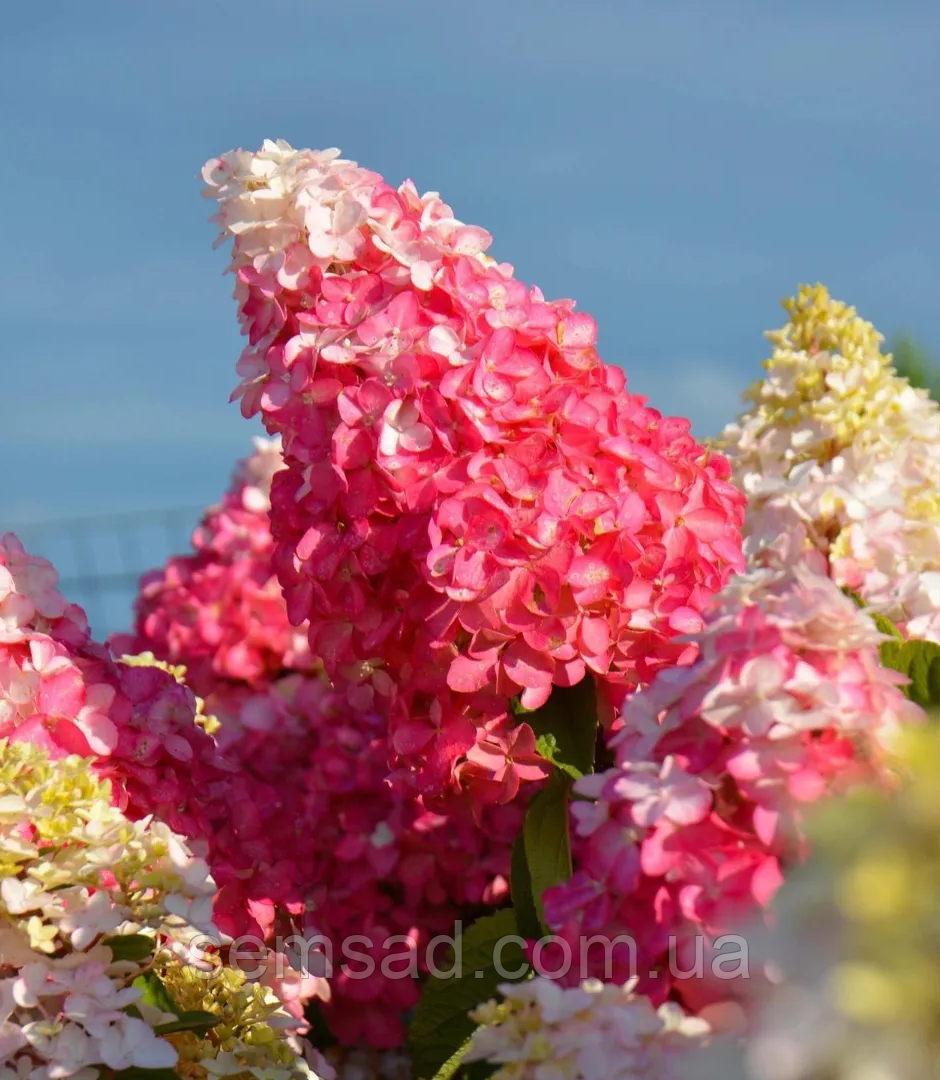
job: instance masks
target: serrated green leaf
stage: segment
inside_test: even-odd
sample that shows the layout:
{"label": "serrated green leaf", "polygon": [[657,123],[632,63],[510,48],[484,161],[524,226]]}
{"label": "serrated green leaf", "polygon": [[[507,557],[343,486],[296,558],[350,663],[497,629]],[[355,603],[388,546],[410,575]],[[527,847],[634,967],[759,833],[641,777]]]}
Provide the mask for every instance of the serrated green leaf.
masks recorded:
{"label": "serrated green leaf", "polygon": [[[417,1080],[432,1080],[447,1063],[458,1054],[476,1028],[468,1013],[478,1005],[496,996],[499,984],[509,980],[498,972],[494,964],[496,944],[503,939],[519,935],[515,913],[510,909],[503,909],[478,920],[464,931],[459,941],[460,971],[451,978],[429,977],[413,1015],[409,1035],[413,1073]],[[505,943],[501,956],[503,970],[525,969],[519,978],[528,972],[522,946],[517,941]],[[443,970],[450,970],[453,962],[453,950],[449,950],[450,957],[438,966]]]}
{"label": "serrated green leaf", "polygon": [[568,817],[568,810],[571,779],[557,772],[551,776],[547,785],[535,795],[527,809],[524,826],[524,843],[532,896],[540,925],[547,930],[542,899],[545,890],[568,880],[572,872]]}
{"label": "serrated green leaf", "polygon": [[153,953],[155,946],[154,938],[140,934],[118,935],[103,938],[101,943],[110,948],[115,961],[132,961],[139,962],[145,960]]}
{"label": "serrated green leaf", "polygon": [[511,868],[511,898],[520,934],[527,939],[534,939],[540,937],[542,930],[532,891],[531,879],[526,855],[524,834],[516,838],[512,849]]}
{"label": "serrated green leaf", "polygon": [[909,697],[925,709],[930,709],[940,706],[940,647],[931,641],[907,642],[905,647],[908,653],[908,675],[911,680],[910,686],[906,688]]}
{"label": "serrated green leaf", "polygon": [[930,702],[930,709],[936,714],[940,709],[940,663],[936,659],[931,663],[928,680],[928,694]]}
{"label": "serrated green leaf", "polygon": [[172,999],[162,982],[155,972],[151,970],[144,973],[133,980],[132,985],[142,991],[141,1001],[164,1012],[179,1016],[182,1010]]}
{"label": "serrated green leaf", "polygon": [[178,1014],[177,1020],[154,1027],[155,1034],[161,1035],[189,1031],[195,1032],[197,1035],[204,1036],[218,1023],[221,1018],[214,1014],[202,1011],[185,1011]]}
{"label": "serrated green leaf", "polygon": [[924,641],[891,641],[883,644],[880,649],[880,658],[882,663],[908,677],[911,683],[903,688],[908,697],[927,711],[940,707],[940,647],[936,643]]}
{"label": "serrated green leaf", "polygon": [[884,666],[900,672],[906,675],[906,661],[902,659],[901,649],[903,643],[893,640],[882,644],[879,648],[879,657],[881,662]]}

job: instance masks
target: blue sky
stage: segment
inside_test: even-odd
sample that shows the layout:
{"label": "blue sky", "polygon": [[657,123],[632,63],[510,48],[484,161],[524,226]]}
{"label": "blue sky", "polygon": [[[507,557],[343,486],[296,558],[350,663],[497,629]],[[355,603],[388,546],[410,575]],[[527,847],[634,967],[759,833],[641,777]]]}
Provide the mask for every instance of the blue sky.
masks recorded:
{"label": "blue sky", "polygon": [[316,0],[46,0],[6,7],[0,38],[0,125],[6,150],[1,213],[6,256],[0,263],[0,453],[0,529],[36,520],[158,507],[195,507],[214,500],[256,429],[227,404],[240,345],[230,287],[196,177],[203,160],[237,145],[255,148],[264,137],[284,137],[297,146],[335,147],[396,183],[410,175],[422,190],[439,190],[463,220],[486,226],[495,236],[493,252],[551,296],[570,296],[599,320],[602,356],[625,367],[631,386],[664,412],[689,415],[699,433],[711,433],[736,411],[736,396],[766,356],[761,331],[780,322],[778,300],[803,280],[822,280],[890,335],[903,327],[936,348],[940,341],[938,133],[940,6],[928,0],[761,3],[726,0],[438,0],[320,2]]}

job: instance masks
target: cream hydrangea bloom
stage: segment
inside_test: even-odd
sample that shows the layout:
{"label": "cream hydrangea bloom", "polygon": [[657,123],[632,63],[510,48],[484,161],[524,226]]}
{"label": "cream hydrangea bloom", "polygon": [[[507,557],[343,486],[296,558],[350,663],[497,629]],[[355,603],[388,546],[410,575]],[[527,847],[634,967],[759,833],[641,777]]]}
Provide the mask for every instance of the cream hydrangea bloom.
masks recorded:
{"label": "cream hydrangea bloom", "polygon": [[101,1065],[111,1069],[171,1067],[176,1061],[176,1050],[139,1016],[124,1010],[139,1004],[143,992],[131,982],[146,969],[149,958],[124,960],[120,942],[133,936],[139,950],[173,956],[169,947],[186,948],[196,932],[215,933],[210,917],[214,884],[207,869],[165,825],[148,819],[132,822],[111,804],[109,783],[97,779],[87,762],[77,756],[54,761],[33,744],[0,742],[0,1061],[3,1075],[17,1075],[23,1061],[30,1062],[30,1079],[75,1077],[92,1080]]}
{"label": "cream hydrangea bloom", "polygon": [[[179,1068],[187,1075],[208,1076],[210,1071],[177,1045],[183,1037],[159,1033],[154,1029],[177,1018],[145,999],[146,980],[158,976],[178,1008],[209,1012],[220,1018],[211,1043],[192,1035],[201,1057],[216,1060],[220,1048],[234,1055],[227,1075],[251,1074],[258,1080],[285,1080],[313,1075],[296,1047],[275,1026],[282,1011],[269,991],[256,986],[244,991],[234,984],[243,977],[203,959],[202,969],[193,963],[201,934],[219,940],[210,916],[215,886],[205,862],[193,856],[183,839],[152,818],[130,821],[111,802],[111,784],[97,777],[89,762],[77,756],[54,760],[33,743],[0,741],[0,1080],[96,1080],[102,1070]],[[199,992],[176,996],[176,991],[192,986]]]}
{"label": "cream hydrangea bloom", "polygon": [[677,1006],[668,1003],[656,1009],[647,998],[633,994],[634,982],[619,986],[588,978],[579,987],[565,988],[547,978],[538,977],[519,984],[505,984],[499,988],[505,1000],[487,1002],[470,1014],[479,1025],[464,1061],[485,1060],[499,1065],[493,1080],[624,1080],[642,1076],[655,1080],[676,1080],[687,1075],[688,1059],[706,1042],[711,1030],[705,1020],[689,1017]]}
{"label": "cream hydrangea bloom", "polygon": [[940,407],[922,390],[915,389],[892,368],[891,357],[879,351],[883,337],[850,306],[832,299],[821,285],[801,287],[797,296],[783,303],[791,318],[781,330],[767,334],[774,347],[763,378],[744,395],[750,406],[724,430],[715,445],[731,458],[735,481],[749,497],[745,549],[751,554],[784,533],[798,534],[827,556],[830,574],[838,584],[858,592],[869,607],[895,621],[909,637],[940,641]]}
{"label": "cream hydrangea bloom", "polygon": [[290,1015],[270,988],[248,981],[243,973],[218,962],[209,974],[194,967],[171,962],[159,970],[162,980],[179,1006],[187,1011],[203,1011],[219,1016],[219,1021],[205,1038],[190,1031],[167,1036],[179,1055],[177,1071],[184,1080],[205,1080],[217,1077],[262,1080],[286,1080],[316,1077],[331,1080],[332,1070],[317,1054],[312,1055],[313,1070],[304,1057],[305,1044],[285,1033],[296,1026],[296,1018]]}

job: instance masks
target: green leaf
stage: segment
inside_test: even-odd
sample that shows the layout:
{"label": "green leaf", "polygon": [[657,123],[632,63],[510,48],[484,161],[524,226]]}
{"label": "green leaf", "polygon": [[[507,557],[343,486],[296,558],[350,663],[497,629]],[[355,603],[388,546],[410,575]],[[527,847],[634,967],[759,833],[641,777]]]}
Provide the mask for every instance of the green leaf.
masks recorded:
{"label": "green leaf", "polygon": [[[476,1026],[467,1014],[479,1004],[497,996],[499,983],[509,980],[498,972],[494,964],[496,944],[503,938],[519,935],[515,913],[510,909],[503,909],[478,920],[464,931],[457,943],[461,966],[452,977],[442,978],[432,975],[426,983],[412,1019],[409,1036],[413,1073],[417,1080],[431,1080],[459,1054],[460,1058]],[[500,954],[503,970],[525,969],[517,978],[522,978],[529,973],[522,946],[517,941],[507,943]],[[442,970],[449,971],[453,962],[453,949],[447,961],[436,961]]]}
{"label": "green leaf", "polygon": [[511,896],[520,934],[527,939],[534,939],[541,936],[542,930],[532,891],[532,886],[526,854],[524,834],[516,838],[512,849],[511,870]]}
{"label": "green leaf", "polygon": [[568,880],[572,873],[568,817],[568,809],[571,781],[569,777],[556,772],[552,774],[548,783],[532,800],[526,814],[524,826],[524,844],[532,897],[540,924],[546,931],[542,898],[546,889]]}
{"label": "green leaf", "polygon": [[880,657],[883,664],[910,678],[910,684],[903,688],[908,697],[926,710],[940,708],[940,647],[936,643],[923,641],[889,641],[881,646]]}
{"label": "green leaf", "polygon": [[905,643],[909,655],[908,674],[912,682],[906,689],[909,697],[926,709],[940,708],[940,646],[932,642],[919,641]]}
{"label": "green leaf", "polygon": [[[525,720],[534,730],[538,752],[555,766],[548,783],[533,799],[527,811],[524,828],[524,863],[515,847],[512,865],[512,895],[519,912],[519,923],[527,937],[538,937],[545,928],[541,897],[546,889],[567,880],[571,873],[570,839],[568,833],[568,806],[574,781],[594,771],[598,721],[596,689],[593,677],[588,675],[573,687],[554,687],[548,701],[538,709],[526,715]],[[533,909],[540,928],[535,932]]]}
{"label": "green leaf", "polygon": [[183,1012],[172,999],[162,982],[155,972],[151,970],[144,973],[133,980],[132,985],[142,991],[142,1002],[163,1011],[178,1016]]}
{"label": "green leaf", "polygon": [[159,1035],[170,1034],[180,1032],[191,1031],[201,1036],[205,1036],[220,1020],[219,1016],[208,1012],[200,1011],[186,1011],[178,1013],[177,1020],[154,1027],[155,1033]]}
{"label": "green leaf", "polygon": [[133,961],[137,962],[145,960],[153,953],[155,946],[154,938],[140,934],[120,935],[102,938],[102,943],[110,948],[115,961]]}
{"label": "green leaf", "polygon": [[934,715],[940,708],[940,665],[935,658],[931,664],[928,679],[928,695],[930,703],[930,709],[934,711]]}
{"label": "green leaf", "polygon": [[888,618],[867,609],[864,602],[856,593],[845,588],[841,590],[871,617],[880,631],[891,638],[880,646],[879,653],[882,664],[899,672],[910,679],[910,684],[904,688],[905,695],[927,710],[940,708],[940,647],[936,643],[921,641],[905,641],[897,626]]}
{"label": "green leaf", "polygon": [[550,753],[544,753],[557,767],[576,779],[593,771],[598,720],[595,683],[592,676],[588,675],[573,687],[554,687],[548,701],[538,709],[525,715],[525,720],[532,728],[539,743]]}
{"label": "green leaf", "polygon": [[935,400],[940,401],[940,363],[928,353],[926,349],[907,334],[900,334],[894,340],[891,347],[893,363],[898,374],[908,379],[913,386],[926,389]]}
{"label": "green leaf", "polygon": [[552,762],[554,766],[564,772],[575,780],[580,779],[583,774],[578,768],[561,760],[555,735],[550,732],[539,736],[536,740],[536,748],[541,756]]}
{"label": "green leaf", "polygon": [[203,1036],[222,1019],[214,1014],[203,1011],[183,1011],[172,998],[157,974],[151,969],[133,980],[132,985],[142,991],[142,1002],[163,1012],[173,1014],[176,1019],[154,1027],[154,1031],[160,1035],[191,1031]]}

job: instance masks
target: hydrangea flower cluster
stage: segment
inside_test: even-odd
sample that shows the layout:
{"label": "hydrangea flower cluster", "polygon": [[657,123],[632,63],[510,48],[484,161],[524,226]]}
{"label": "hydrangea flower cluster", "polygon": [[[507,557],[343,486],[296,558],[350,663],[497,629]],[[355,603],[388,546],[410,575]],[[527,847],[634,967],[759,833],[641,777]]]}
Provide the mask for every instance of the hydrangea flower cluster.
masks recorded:
{"label": "hydrangea flower cluster", "polygon": [[[30,742],[0,743],[0,1065],[5,1079],[96,1078],[101,1066],[110,1070],[175,1068],[186,1080],[204,1080],[209,1076],[238,1076],[245,1080],[314,1080],[299,1046],[279,1033],[292,1022],[269,989],[253,987],[254,1012],[233,988],[244,978],[198,949],[199,936],[217,934],[211,918],[214,884],[204,860],[193,857],[182,838],[149,817],[132,823],[112,804],[110,784],[96,777],[91,761],[74,756],[55,759]],[[178,1017],[196,1009],[213,1017],[212,1038],[162,1029],[182,1026]],[[169,1013],[148,994],[155,974],[176,1009]],[[325,1066],[318,1073],[328,1080],[330,1071]]]}
{"label": "hydrangea flower cluster", "polygon": [[215,840],[219,822],[229,822],[231,815],[223,793],[234,768],[223,760],[207,729],[212,726],[178,672],[150,657],[127,657],[115,664],[108,651],[91,641],[83,611],[64,602],[56,590],[57,574],[47,561],[28,554],[11,534],[0,540],[0,567],[6,574],[5,626],[0,643],[0,737],[42,747],[54,760],[75,752],[92,761],[98,777],[109,781],[113,801],[132,821],[154,817],[185,837],[196,850],[224,872],[226,863]]}
{"label": "hydrangea flower cluster", "polygon": [[815,851],[806,864],[789,877],[774,902],[775,924],[755,937],[762,959],[772,962],[778,971],[776,984],[755,996],[759,1022],[745,1046],[720,1040],[701,1059],[712,1075],[751,1080],[866,1080],[870,1077],[899,1080],[933,1075],[940,1054],[940,872],[940,742],[935,728],[906,731],[895,751],[900,783],[892,789],[859,788],[851,796],[816,809],[809,825]]}
{"label": "hydrangea flower cluster", "polygon": [[272,497],[275,561],[293,623],[309,620],[310,644],[335,682],[342,681],[364,699],[392,697],[390,735],[403,772],[428,797],[464,788],[475,803],[510,801],[520,786],[545,775],[527,735],[514,734],[509,699],[533,709],[546,701],[554,685],[573,685],[591,671],[621,696],[663,667],[690,660],[695,650],[675,637],[699,629],[704,603],[742,563],[739,535],[744,499],[728,482],[729,464],[693,441],[686,420],[666,418],[626,390],[624,374],[597,358],[595,321],[566,300],[550,302],[485,253],[491,238],[485,230],[461,223],[435,192],[420,196],[410,180],[396,189],[333,151],[302,151],[268,140],[257,153],[238,150],[208,162],[203,173],[224,239],[232,238],[240,322],[249,342],[239,362],[241,408],[283,437],[286,468],[274,478]]}
{"label": "hydrangea flower cluster", "polygon": [[57,589],[58,575],[48,561],[28,554],[15,536],[9,533],[0,538],[0,646],[19,642],[22,628],[29,627],[66,644],[85,645],[89,639],[87,619],[80,607],[66,602]]}
{"label": "hydrangea flower cluster", "polygon": [[[386,720],[376,712],[353,712],[346,698],[317,679],[296,674],[280,679],[265,691],[231,691],[209,696],[220,724],[217,739],[230,776],[210,793],[205,811],[215,827],[209,857],[219,885],[215,919],[229,935],[252,934],[266,940],[297,930],[310,940],[319,935],[331,942],[336,963],[329,984],[313,979],[307,989],[322,997],[321,1009],[332,1031],[347,1045],[399,1046],[404,1039],[403,1016],[416,1002],[420,988],[413,979],[386,979],[379,967],[387,956],[413,953],[418,968],[424,969],[424,947],[434,934],[450,932],[460,912],[499,901],[507,895],[511,843],[523,823],[519,807],[489,807],[478,821],[463,806],[446,815],[428,810],[418,798],[388,786]],[[349,977],[339,970],[341,941],[357,933],[374,941],[375,974],[366,979]],[[392,934],[400,938],[387,949],[381,947]]]}
{"label": "hydrangea flower cluster", "polygon": [[[53,762],[43,750],[27,742],[9,743],[0,739],[0,1064],[17,1076],[93,1079],[100,1065],[112,1070],[171,1067],[178,1059],[172,1043],[153,1030],[164,1019],[143,1001],[143,989],[133,982],[151,963],[154,949],[169,966],[179,966],[172,949],[187,954],[191,937],[198,931],[212,934],[211,909],[214,886],[205,862],[192,856],[182,839],[151,818],[131,823],[111,802],[110,785],[96,778],[87,760],[72,755]],[[127,959],[121,946],[131,939],[152,939],[146,960]]]}
{"label": "hydrangea flower cluster", "polygon": [[784,305],[791,318],[781,330],[767,334],[775,347],[764,379],[749,390],[750,407],[722,433],[716,444],[730,456],[735,480],[749,496],[746,550],[754,550],[784,532],[804,531],[807,544],[826,554],[834,581],[858,593],[870,607],[894,621],[908,637],[940,642],[940,407],[924,390],[915,389],[891,367],[891,357],[880,353],[881,336],[850,307],[831,298],[822,286],[804,287]]}
{"label": "hydrangea flower cluster", "polygon": [[216,746],[196,720],[197,704],[191,692],[168,671],[142,663],[115,663],[107,649],[91,640],[83,611],[66,603],[56,589],[57,574],[47,560],[26,553],[13,534],[0,537],[0,591],[4,622],[0,637],[0,738],[33,742],[55,758],[75,754],[96,760],[99,774],[111,781],[116,803],[132,820],[153,815],[198,846],[212,830],[200,806],[201,791],[220,774]]}
{"label": "hydrangea flower cluster", "polygon": [[202,698],[227,679],[238,685],[263,686],[286,670],[309,671],[315,667],[308,648],[305,629],[291,626],[271,563],[274,546],[268,517],[271,478],[283,465],[279,440],[256,439],[254,452],[237,466],[231,485],[218,506],[209,508],[193,534],[193,553],[172,557],[166,566],[143,576],[136,602],[136,633],[116,636],[112,644],[116,652],[132,654],[148,649],[166,662],[185,664],[188,684]]}
{"label": "hydrangea flower cluster", "polygon": [[[195,536],[195,554],[171,558],[168,567],[143,578],[135,635],[114,639],[115,648],[152,650],[166,662],[186,665],[185,679],[193,670],[219,754],[214,775],[204,776],[196,798],[208,827],[208,855],[219,889],[214,912],[221,931],[233,938],[247,933],[270,943],[296,929],[328,939],[338,959],[340,943],[352,934],[368,934],[379,945],[394,933],[408,939],[423,965],[423,946],[433,934],[449,932],[461,912],[500,901],[507,895],[511,842],[521,829],[521,807],[486,807],[475,817],[464,804],[431,811],[413,793],[389,785],[387,719],[364,699],[334,691],[318,673],[316,660],[292,642],[284,602],[272,573],[268,493],[277,443],[262,443],[238,468],[221,510],[208,512]],[[413,980],[386,980],[380,971],[370,980],[347,979],[341,972],[329,984],[315,973],[275,986],[300,1024],[307,999],[320,996],[326,1020],[343,1042],[392,1047],[403,1041],[402,1014],[414,1005],[419,990]],[[227,662],[238,633],[260,643],[264,656],[250,673]],[[222,639],[197,632],[207,607],[233,634]],[[245,603],[245,595],[259,581],[271,586],[270,604]],[[232,541],[236,535],[253,540],[250,550]]]}
{"label": "hydrangea flower cluster", "polygon": [[[905,725],[923,720],[923,712],[898,688],[903,677],[879,664],[878,645],[884,639],[870,619],[824,574],[822,563],[785,549],[766,549],[753,570],[733,580],[715,600],[697,639],[701,655],[693,665],[665,672],[625,704],[620,730],[610,739],[618,767],[579,780],[575,790],[595,801],[575,802],[572,811],[581,843],[574,877],[544,895],[546,918],[577,954],[582,935],[628,936],[613,952],[613,979],[639,973],[639,989],[660,1001],[671,995],[695,1010],[736,997],[746,971],[732,950],[721,960],[720,936],[732,935],[746,912],[768,906],[787,867],[803,858],[803,809],[828,793],[883,773],[884,747]],[[587,955],[599,975],[605,953],[599,948]]]}
{"label": "hydrangea flower cluster", "polygon": [[707,1047],[710,1028],[705,1021],[685,1015],[681,1008],[671,1002],[655,1008],[648,998],[635,995],[633,982],[619,986],[588,979],[579,986],[564,988],[552,980],[538,977],[522,983],[501,985],[502,1002],[490,1001],[476,1009],[471,1017],[479,1024],[464,1061],[487,1061],[498,1066],[493,1080],[630,1080],[641,1077],[651,1080],[682,1080],[696,1074],[690,1064]]}
{"label": "hydrangea flower cluster", "polygon": [[224,965],[217,959],[208,975],[192,966],[169,964],[159,968],[161,979],[178,1006],[188,1012],[207,1012],[219,1018],[207,1036],[187,1030],[165,1036],[177,1053],[176,1073],[184,1080],[217,1080],[222,1077],[255,1080],[333,1080],[333,1070],[316,1050],[292,1034],[296,1027],[296,1019],[285,1011],[282,1003],[270,988],[256,982],[249,982],[241,971]]}

